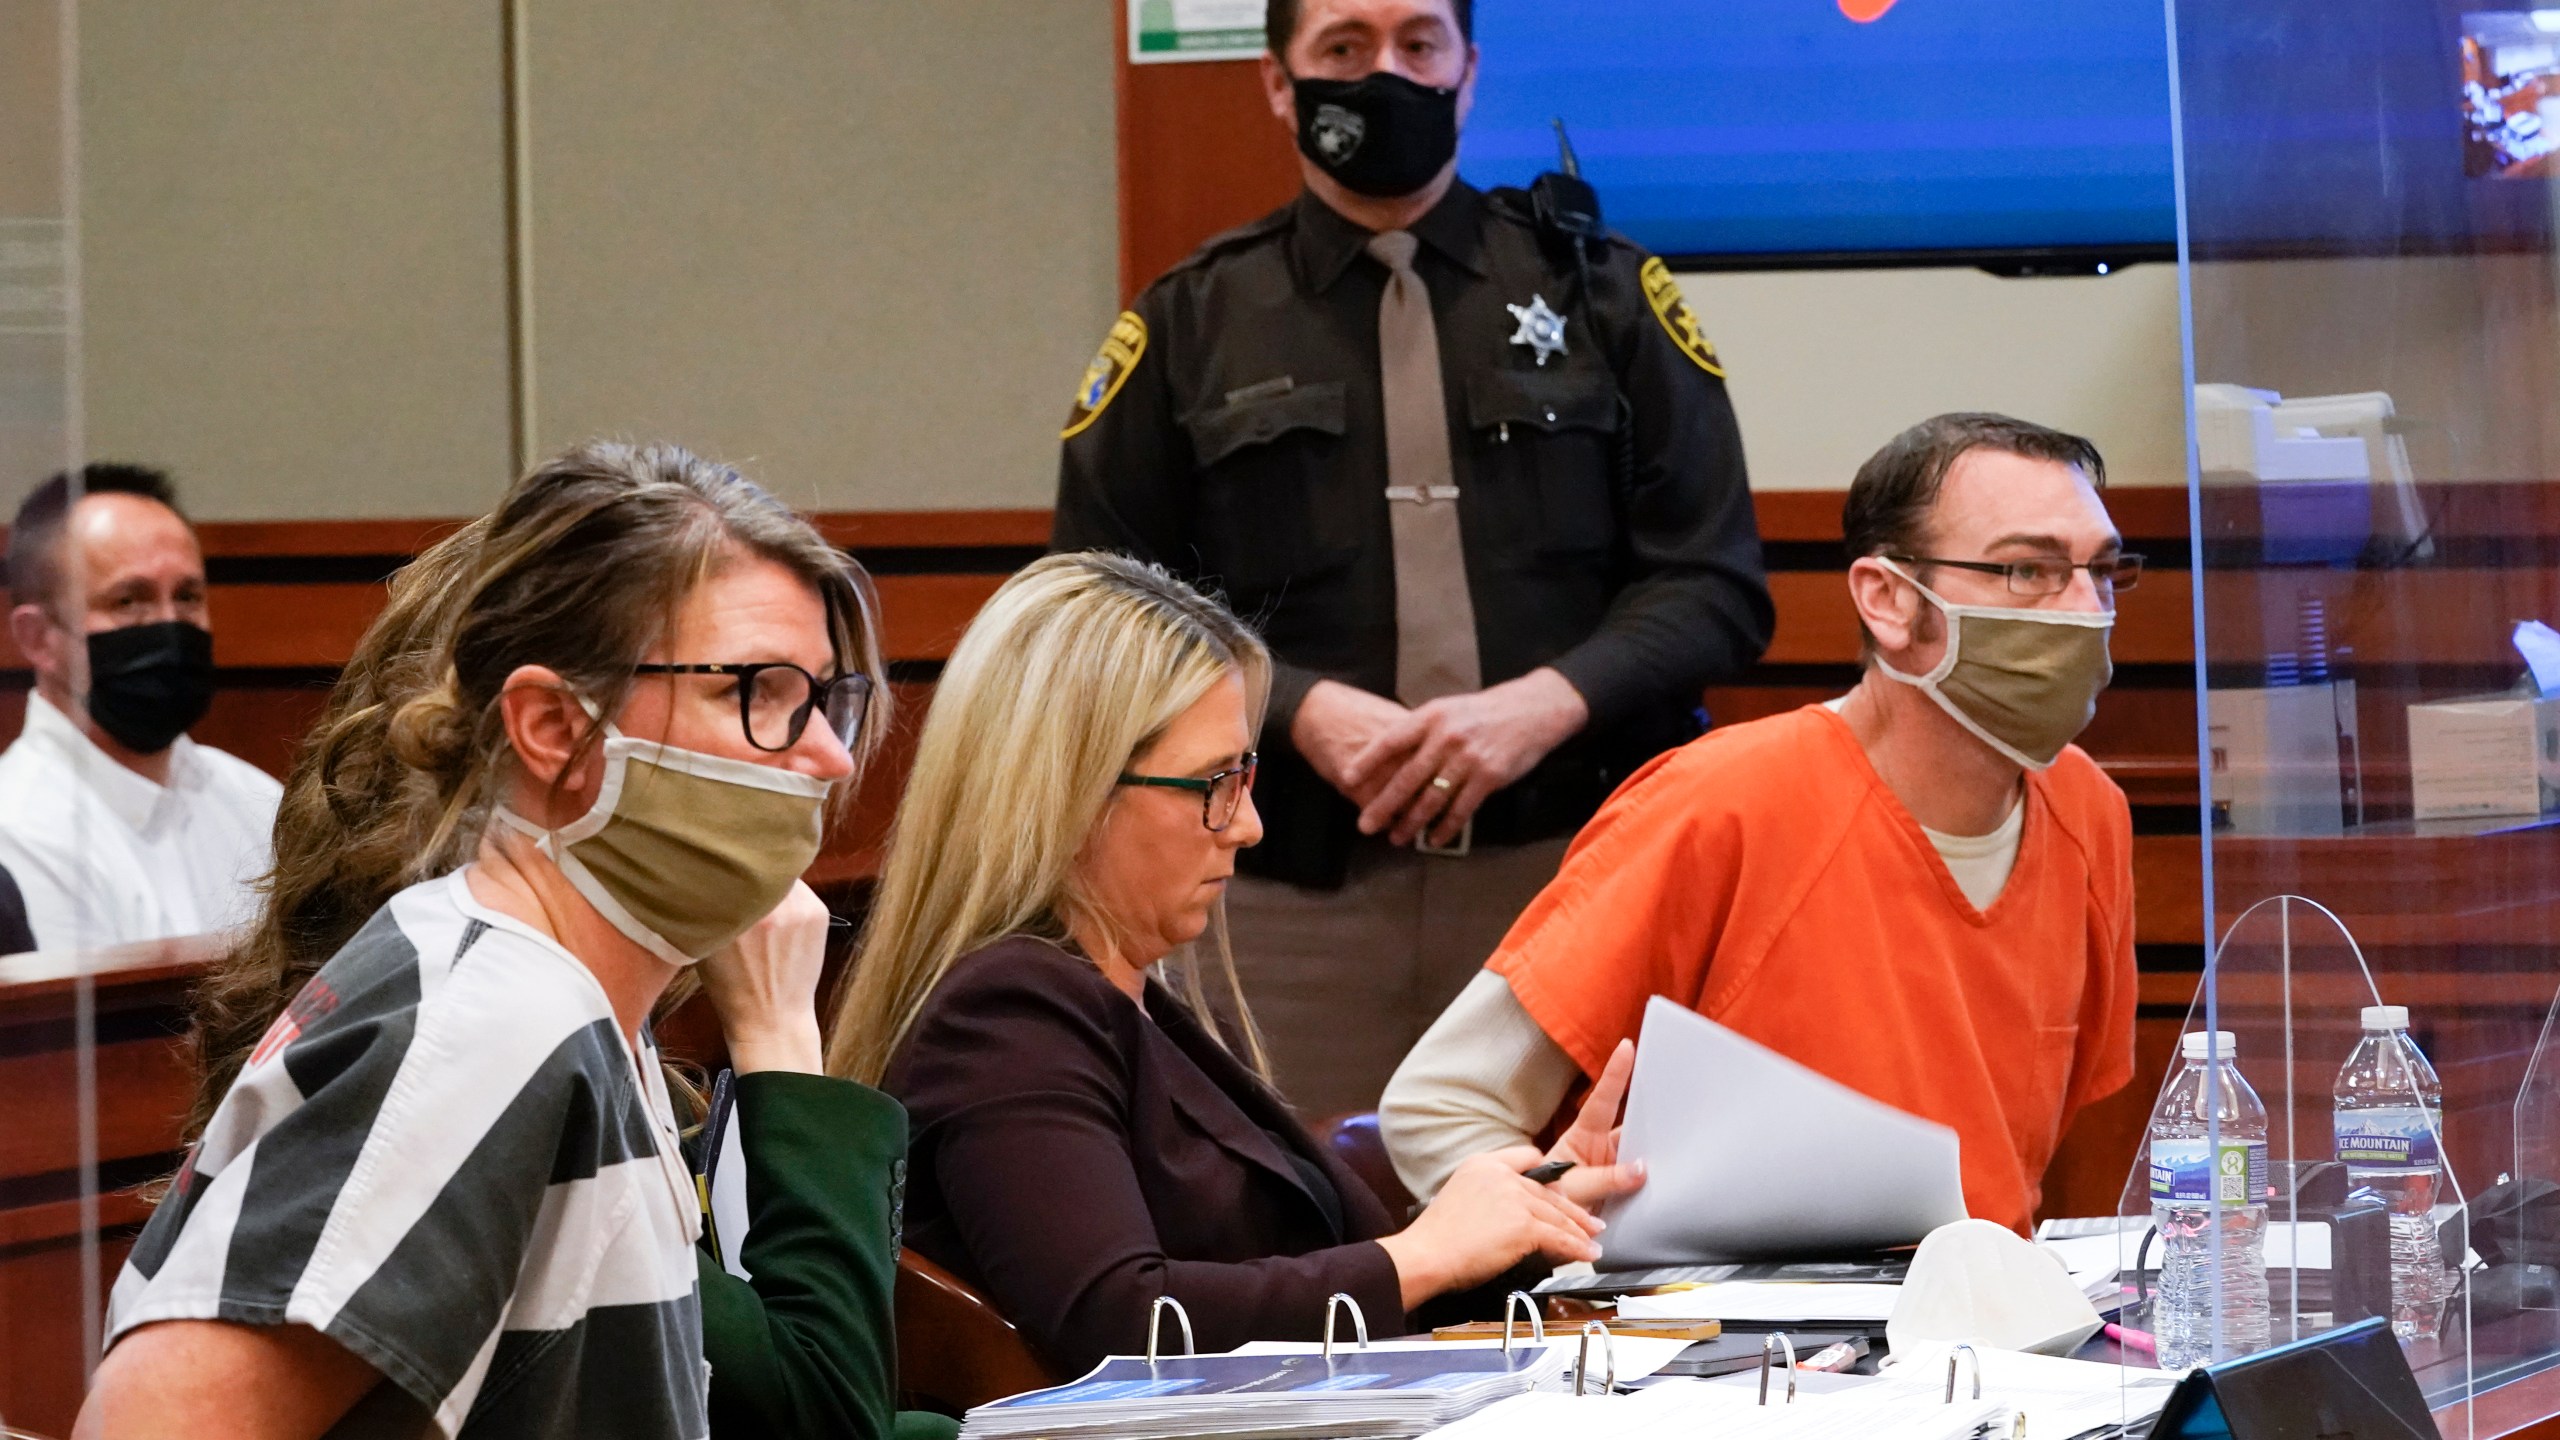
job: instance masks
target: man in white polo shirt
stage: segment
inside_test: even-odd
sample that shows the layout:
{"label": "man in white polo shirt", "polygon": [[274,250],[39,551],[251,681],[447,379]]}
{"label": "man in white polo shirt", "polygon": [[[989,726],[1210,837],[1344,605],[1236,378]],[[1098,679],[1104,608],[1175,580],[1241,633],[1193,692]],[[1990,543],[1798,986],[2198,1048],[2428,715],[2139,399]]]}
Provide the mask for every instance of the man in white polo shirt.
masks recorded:
{"label": "man in white polo shirt", "polygon": [[36,944],[45,949],[87,948],[234,929],[254,917],[256,881],[271,864],[270,834],[282,789],[274,779],[232,755],[192,742],[183,732],[203,715],[212,697],[213,671],[203,558],[165,473],[139,466],[92,463],[77,484],[60,474],[34,489],[15,515],[9,535],[10,635],[36,676],[22,733],[0,758],[0,860],[21,890]]}

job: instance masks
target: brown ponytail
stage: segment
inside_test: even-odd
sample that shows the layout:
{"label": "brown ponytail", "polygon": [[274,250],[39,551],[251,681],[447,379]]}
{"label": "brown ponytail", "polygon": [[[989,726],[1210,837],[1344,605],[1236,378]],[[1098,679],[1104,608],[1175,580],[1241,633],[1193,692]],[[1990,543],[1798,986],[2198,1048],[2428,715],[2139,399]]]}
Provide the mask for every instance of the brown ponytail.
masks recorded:
{"label": "brown ponytail", "polygon": [[610,714],[620,707],[632,670],[695,585],[732,553],[772,560],[808,580],[825,603],[841,666],[872,677],[875,697],[858,762],[886,727],[886,690],[872,590],[861,568],[770,494],[730,469],[671,446],[586,443],[517,481],[493,512],[428,549],[392,579],[388,604],[358,645],[289,774],[274,833],[275,859],[258,922],[195,991],[190,1036],[201,1078],[186,1133],[199,1133],[264,1032],[304,983],[399,889],[458,868],[471,857],[509,759],[496,701],[504,677],[522,664],[549,666]]}

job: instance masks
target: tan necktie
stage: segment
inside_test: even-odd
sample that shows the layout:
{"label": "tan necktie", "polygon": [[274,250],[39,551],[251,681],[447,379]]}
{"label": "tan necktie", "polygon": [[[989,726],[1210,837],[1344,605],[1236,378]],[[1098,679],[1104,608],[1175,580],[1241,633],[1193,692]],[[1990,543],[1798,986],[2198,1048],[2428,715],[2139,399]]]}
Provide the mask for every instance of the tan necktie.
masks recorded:
{"label": "tan necktie", "polygon": [[1481,666],[1463,548],[1436,327],[1426,286],[1412,266],[1418,241],[1406,231],[1373,235],[1366,249],[1392,271],[1380,302],[1379,333],[1398,638],[1396,692],[1407,705],[1481,689]]}

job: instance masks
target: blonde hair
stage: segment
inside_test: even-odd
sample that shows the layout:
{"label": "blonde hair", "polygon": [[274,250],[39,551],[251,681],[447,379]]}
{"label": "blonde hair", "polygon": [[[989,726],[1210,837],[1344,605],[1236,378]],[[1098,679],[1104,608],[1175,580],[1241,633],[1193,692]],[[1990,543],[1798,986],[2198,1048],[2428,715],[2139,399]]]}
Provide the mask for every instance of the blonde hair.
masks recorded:
{"label": "blonde hair", "polygon": [[[822,599],[839,666],[871,677],[874,697],[855,758],[860,764],[885,728],[887,698],[873,594],[865,572],[786,505],[736,471],[673,446],[586,442],[519,479],[493,511],[432,547],[392,578],[388,603],[357,646],[289,774],[274,833],[275,858],[258,921],[191,996],[191,1041],[201,1077],[187,1132],[198,1134],[267,1027],[309,978],[397,891],[466,863],[512,766],[498,706],[505,679],[520,664],[549,666],[609,716],[620,709],[638,663],[695,586],[735,554],[774,561],[809,583]],[[686,978],[671,986],[661,1011],[693,991]],[[600,738],[601,720],[581,740],[581,752]]]}
{"label": "blonde hair", "polygon": [[[1078,892],[1076,862],[1113,799],[1118,775],[1181,715],[1229,675],[1241,678],[1256,728],[1268,692],[1270,661],[1262,641],[1226,608],[1154,565],[1098,552],[1048,556],[1015,575],[986,603],[955,649],[938,682],[891,833],[888,857],[853,973],[841,990],[826,1058],[828,1073],[876,1085],[937,984],[959,958],[1007,936],[1029,934],[1066,944],[1074,920],[1107,931],[1111,923]],[[1268,1060],[1237,980],[1220,911],[1208,934],[1251,1068],[1268,1081]],[[1222,1044],[1228,1039],[1209,1011],[1195,942],[1180,953],[1181,996]]]}

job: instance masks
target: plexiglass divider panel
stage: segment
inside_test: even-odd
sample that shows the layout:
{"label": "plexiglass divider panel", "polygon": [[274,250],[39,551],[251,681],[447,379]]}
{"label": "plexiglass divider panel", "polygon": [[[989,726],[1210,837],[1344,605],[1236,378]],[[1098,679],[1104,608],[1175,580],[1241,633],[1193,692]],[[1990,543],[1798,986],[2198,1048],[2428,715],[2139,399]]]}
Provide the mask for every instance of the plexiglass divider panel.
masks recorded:
{"label": "plexiglass divider panel", "polygon": [[[2488,1434],[2493,1394],[2507,1414],[2560,1346],[2555,1313],[2487,1269],[2469,1240],[2463,1196],[2490,1202],[2533,1149],[2528,1087],[2560,1084],[2536,1064],[2560,940],[2560,634],[2560,496],[2560,285],[2553,274],[2553,134],[2560,125],[2560,11],[2508,0],[2169,2],[2177,74],[2182,266],[2197,526],[2195,549],[2212,954],[2190,1031],[2228,1031],[2269,1115],[2271,1217],[2367,1192],[2383,1200],[2404,1281],[2429,1243],[2449,1269],[2434,1336],[2400,1303],[2404,1348],[2447,1435]],[[2273,1339],[2335,1323],[2363,1280],[2343,1253],[2364,1222],[2334,1209],[2326,1265],[2298,1244],[2270,1269]]]}
{"label": "plexiglass divider panel", "polygon": [[[7,1107],[0,1119],[0,1428],[68,1434],[96,1351],[104,1277],[116,1234],[101,1210],[97,1116],[97,987],[76,958],[27,950],[13,893],[0,893],[0,1074]],[[33,487],[81,457],[75,5],[70,0],[0,0],[0,524],[14,515]],[[14,639],[0,647],[0,741],[13,741],[23,721],[33,677]],[[58,839],[74,849],[85,841],[75,828]]]}
{"label": "plexiglass divider panel", "polygon": [[2165,1370],[2236,1358],[2378,1316],[2389,1319],[2432,1406],[2461,1408],[2472,1393],[2470,1294],[2461,1283],[2460,1244],[2439,1235],[2462,1211],[2467,1186],[2443,1155],[2440,1089],[2345,923],[2322,904],[2285,894],[2252,905],[2214,943],[2210,989],[2199,994],[2182,1029],[2180,1052],[2154,1099],[2151,1135],[2122,1192],[2121,1262],[2133,1297],[2122,1322],[2154,1340],[2153,1362]]}

